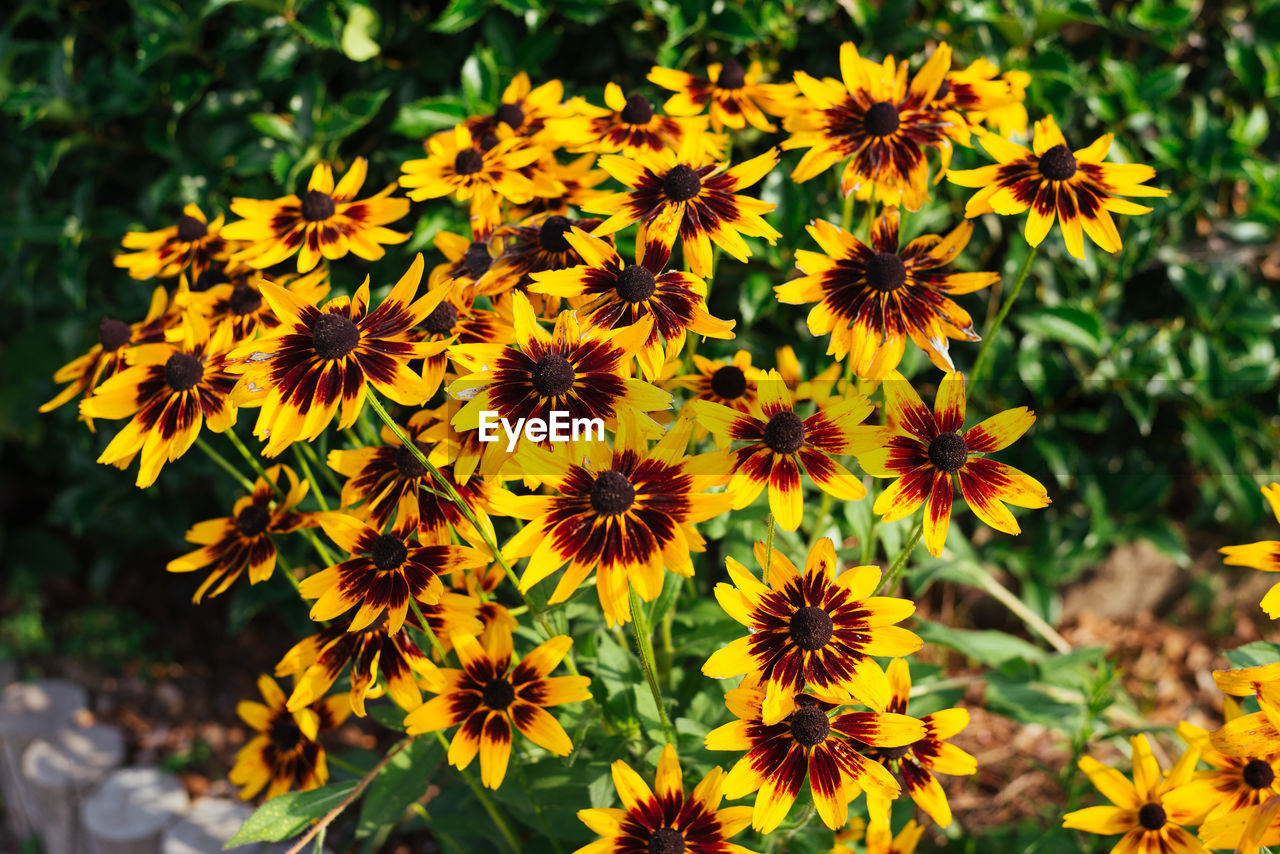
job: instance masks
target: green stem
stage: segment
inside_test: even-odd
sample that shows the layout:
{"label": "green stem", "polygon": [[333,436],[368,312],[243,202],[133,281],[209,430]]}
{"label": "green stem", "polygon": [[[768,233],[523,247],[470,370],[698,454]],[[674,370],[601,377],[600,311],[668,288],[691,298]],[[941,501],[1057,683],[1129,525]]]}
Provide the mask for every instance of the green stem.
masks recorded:
{"label": "green stem", "polygon": [[770,584],[770,575],[773,552],[773,546],[775,535],[776,521],[773,513],[771,511],[767,518],[767,527],[765,544],[766,548],[766,553],[763,571],[763,583],[767,588]]}
{"label": "green stem", "polygon": [[527,753],[522,743],[519,747],[519,755],[518,760],[515,764],[517,773],[521,786],[533,809],[535,815],[542,827],[544,834],[551,844],[556,854],[563,854],[563,849],[559,842],[553,834],[542,808],[540,800],[535,798],[529,786],[527,776],[524,769],[524,765],[527,760]]}
{"label": "green stem", "polygon": [[224,457],[215,450],[202,436],[197,436],[196,443],[207,456],[233,477],[246,492],[252,492],[254,484]]}
{"label": "green stem", "polygon": [[1030,247],[1016,278],[1013,286],[996,316],[985,331],[982,343],[968,378],[968,384],[971,389],[974,383],[981,374],[981,370],[985,363],[986,356],[995,336],[1017,298],[1027,278],[1037,251],[1037,247]]}
{"label": "green stem", "polygon": [[298,444],[294,444],[293,449],[296,460],[305,478],[310,485],[311,492],[319,504],[323,512],[328,512],[330,508],[322,490]]}
{"label": "green stem", "polygon": [[[842,230],[846,232],[850,232],[852,221],[852,216],[854,200],[854,193],[849,193],[843,197],[842,205],[841,226]],[[839,175],[837,169],[837,187],[839,187]]]}
{"label": "green stem", "polygon": [[[503,817],[492,800],[465,769],[459,768],[458,771],[498,828],[503,839],[512,854],[520,854],[522,847],[520,842]],[[447,753],[450,743],[440,731],[436,731],[435,736]]]}
{"label": "green stem", "polygon": [[675,745],[675,738],[663,702],[655,671],[651,632],[643,606],[635,590],[629,587],[629,602],[632,619],[633,630],[644,673],[654,699],[666,742]]}
{"label": "green stem", "polygon": [[823,492],[820,504],[814,522],[811,532],[811,539],[815,541],[821,534],[824,522],[834,503],[834,497],[829,493]]}
{"label": "green stem", "polygon": [[301,447],[303,452],[311,462],[314,467],[323,474],[329,486],[335,494],[340,495],[342,488],[333,471],[327,464],[322,462],[310,443],[302,443],[294,447]]}
{"label": "green stem", "polygon": [[1023,621],[1033,631],[1044,639],[1060,653],[1069,653],[1072,649],[1072,645],[1050,625],[1031,609],[1019,598],[998,581],[988,572],[982,572],[982,585],[986,592],[1003,604]]}
{"label": "green stem", "polygon": [[443,664],[446,658],[446,653],[442,644],[422,612],[416,599],[412,595],[409,599],[409,603],[414,615],[418,618],[423,633],[426,634],[433,648]]}
{"label": "green stem", "polygon": [[923,515],[921,520],[910,534],[906,543],[895,559],[888,571],[882,578],[873,595],[877,595],[882,591],[888,593],[892,592],[896,583],[904,570],[908,558],[922,538],[924,523]]}

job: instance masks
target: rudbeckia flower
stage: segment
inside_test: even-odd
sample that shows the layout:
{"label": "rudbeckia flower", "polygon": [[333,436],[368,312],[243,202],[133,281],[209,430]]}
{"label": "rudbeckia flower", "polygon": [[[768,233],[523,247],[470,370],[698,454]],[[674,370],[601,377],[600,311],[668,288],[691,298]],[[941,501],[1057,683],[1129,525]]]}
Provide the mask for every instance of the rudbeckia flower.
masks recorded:
{"label": "rudbeckia flower", "polygon": [[327,163],[318,163],[312,171],[305,194],[300,197],[292,194],[275,200],[233,199],[230,209],[244,219],[223,228],[224,237],[248,242],[249,246],[234,256],[262,270],[297,255],[296,272],[305,273],[313,269],[322,258],[337,259],[352,253],[365,260],[379,260],[385,253],[384,244],[398,244],[406,241],[410,235],[383,227],[404,217],[410,208],[407,199],[389,197],[396,187],[393,183],[372,197],[357,201],[356,196],[366,179],[367,161],[356,157],[347,173],[335,187],[332,169]]}
{"label": "rudbeckia flower", "polygon": [[[1260,541],[1254,543],[1222,547],[1218,550],[1225,555],[1224,561],[1226,565],[1251,567],[1265,572],[1280,572],[1280,541]],[[1271,587],[1259,604],[1272,620],[1280,616],[1280,582]],[[1280,521],[1280,483],[1273,483],[1268,486],[1263,486],[1261,490],[1277,520]]]}
{"label": "rudbeckia flower", "polygon": [[431,733],[460,723],[449,747],[448,762],[464,770],[479,752],[482,784],[496,790],[504,779],[511,751],[513,726],[532,742],[558,756],[568,755],[573,749],[568,734],[546,708],[591,699],[586,676],[550,676],[574,642],[569,636],[556,636],[538,646],[513,667],[511,633],[500,630],[487,633],[484,648],[474,637],[459,635],[451,639],[463,669],[441,669],[424,680],[424,686],[436,696],[408,714],[404,723],[409,734]]}
{"label": "rudbeckia flower", "polygon": [[[437,285],[446,289],[446,296],[421,323],[417,330],[417,337],[424,342],[443,342],[447,345],[460,344],[511,344],[516,338],[509,305],[503,303],[495,311],[476,306],[476,289],[456,280]],[[444,382],[449,365],[447,350],[425,357],[421,374],[428,387],[434,391]]]}
{"label": "rudbeckia flower", "polygon": [[585,210],[613,215],[593,231],[598,236],[610,235],[635,222],[641,222],[636,244],[645,246],[646,260],[654,269],[664,267],[677,238],[681,240],[686,263],[693,274],[705,279],[712,275],[712,242],[743,263],[752,254],[742,235],[762,237],[773,243],[782,235],[760,217],[777,206],[736,193],[759,182],[777,164],[777,148],[730,168],[727,163],[708,163],[685,148],[678,153],[666,150],[658,151],[642,162],[617,156],[602,156],[600,166],[629,189],[591,203]]}
{"label": "rudbeckia flower", "polygon": [[[924,833],[924,827],[913,820],[909,820],[895,837],[888,821],[870,823],[866,829],[865,854],[913,854]],[[841,850],[833,850],[833,854],[852,854],[851,848]]]}
{"label": "rudbeckia flower", "polygon": [[[903,781],[910,797],[941,827],[950,826],[952,813],[942,786],[934,775],[938,773],[961,776],[975,774],[978,766],[974,757],[947,741],[967,726],[970,719],[969,711],[962,708],[951,708],[927,715],[921,719],[926,731],[919,739],[907,745],[875,748],[863,751],[872,759],[881,763]],[[891,691],[887,711],[907,716],[911,685],[907,661],[896,657],[886,670]],[[873,824],[881,823],[888,826],[890,805],[889,800],[868,794],[868,810]]]}
{"label": "rudbeckia flower", "polygon": [[732,585],[720,582],[715,589],[716,598],[729,615],[752,631],[714,653],[701,668],[704,675],[719,679],[750,673],[763,689],[762,717],[766,724],[775,724],[795,709],[795,697],[805,690],[822,697],[851,699],[873,708],[883,709],[889,699],[889,685],[873,656],[910,655],[922,646],[921,638],[895,624],[911,615],[916,607],[907,599],[872,596],[882,574],[873,566],[853,567],[836,576],[836,560],[833,541],[823,536],[810,551],[802,573],[776,549],[770,556],[762,542],[755,546],[756,559],[768,572],[763,583],[734,558],[725,558]]}
{"label": "rudbeckia flower", "polygon": [[[78,396],[86,399],[103,382],[126,368],[129,350],[136,345],[161,343],[165,340],[167,328],[175,323],[180,315],[168,312],[169,300],[165,287],[160,286],[153,292],[149,310],[143,320],[132,324],[107,316],[102,317],[98,326],[98,341],[86,352],[55,371],[53,382],[67,384],[54,398],[39,407],[40,413],[48,412],[63,405]],[[95,429],[92,418],[82,413],[82,418],[91,431]]]}
{"label": "rudbeckia flower", "polygon": [[[1184,720],[1178,726],[1178,734],[1188,746],[1199,750],[1201,759],[1209,765],[1210,769],[1196,772],[1190,781],[1169,794],[1167,802],[1183,810],[1196,813],[1194,824],[1199,825],[1236,813],[1251,811],[1270,798],[1280,796],[1280,781],[1276,778],[1280,769],[1280,753],[1249,757],[1224,755],[1211,746],[1209,732]],[[1242,717],[1243,712],[1239,703],[1228,696],[1224,703],[1224,717],[1228,722]]]}
{"label": "rudbeckia flower", "polygon": [[[219,595],[247,571],[251,585],[270,578],[276,562],[277,550],[271,535],[288,533],[314,524],[310,515],[296,509],[307,493],[309,485],[286,466],[278,465],[266,470],[266,478],[258,477],[250,494],[237,499],[229,517],[216,518],[197,523],[186,534],[187,541],[203,547],[169,562],[166,568],[171,572],[206,571],[207,576],[194,595],[192,600],[198,604],[212,587],[211,597]],[[283,497],[277,497],[277,488],[282,489]]]}
{"label": "rudbeckia flower", "polygon": [[863,200],[872,199],[918,211],[928,196],[927,150],[933,149],[941,153],[941,171],[945,171],[951,157],[953,140],[968,145],[969,131],[962,117],[953,112],[934,109],[931,105],[950,67],[951,49],[943,42],[908,84],[906,62],[896,68],[891,56],[881,65],[862,59],[853,43],[845,42],[839,51],[842,80],[814,78],[799,70],[794,79],[812,107],[794,117],[787,127],[794,132],[782,145],[783,149],[809,148],[791,175],[796,182],[805,182],[848,157],[841,181],[842,192]]}
{"label": "rudbeckia flower", "polygon": [[531,520],[503,549],[509,559],[531,556],[519,583],[523,592],[569,564],[548,602],[565,602],[594,571],[598,595],[608,626],[631,620],[628,591],[633,588],[643,601],[653,601],[663,591],[665,567],[688,578],[695,572],[690,552],[705,550],[705,542],[693,526],[728,511],[732,499],[727,493],[704,494],[706,488],[724,482],[728,465],[721,454],[686,456],[692,424],[682,420],[649,450],[634,417],[623,415],[612,452],[600,444],[593,445],[585,463],[570,462],[562,456],[525,450],[521,471],[534,472],[550,487],[551,494],[520,496],[498,491],[493,501],[493,513]]}
{"label": "rudbeckia flower", "polygon": [[1026,406],[1004,411],[962,432],[965,413],[964,375],[952,372],[942,379],[932,414],[909,383],[897,373],[884,383],[887,427],[866,429],[859,437],[854,451],[863,470],[874,477],[898,479],[878,496],[873,509],[886,522],[901,520],[925,504],[923,539],[931,555],[940,556],[948,530],[954,493],[954,479],[958,479],[962,496],[979,519],[994,529],[1013,535],[1020,533],[1019,524],[1003,503],[1035,510],[1051,503],[1044,486],[1025,473],[981,455],[1005,449],[1025,433],[1035,421],[1035,416]]}
{"label": "rudbeckia flower", "polygon": [[627,96],[617,84],[607,83],[605,91],[605,107],[595,107],[579,97],[571,101],[571,110],[578,115],[549,121],[551,132],[569,151],[608,153],[620,152],[624,156],[643,162],[669,148],[678,149],[685,145],[713,154],[721,150],[721,145],[707,133],[708,117],[674,118],[656,114],[650,101],[638,92]]}
{"label": "rudbeckia flower", "polygon": [[[589,231],[599,225],[601,220],[595,218],[575,220],[559,215],[537,215],[518,225],[501,226],[494,232],[494,238],[502,247],[489,269],[475,282],[475,295],[489,297],[497,304],[512,291],[528,293],[534,276],[540,272],[561,270],[583,264],[584,259],[579,250],[567,239],[570,231],[575,227]],[[559,311],[561,300],[558,295],[550,298],[544,296],[530,298],[540,316],[553,317]]]}
{"label": "rudbeckia flower", "polygon": [[137,486],[147,488],[155,481],[165,462],[172,462],[186,453],[206,425],[212,432],[223,432],[235,424],[237,409],[230,396],[236,380],[228,371],[229,330],[222,330],[212,337],[198,316],[188,315],[178,343],[160,342],[133,347],[126,356],[130,366],[99,385],[92,396],[82,399],[79,410],[86,418],[131,419],[105,448],[97,461],[124,469],[141,454]]}
{"label": "rudbeckia flower", "polygon": [[602,838],[577,850],[574,854],[756,854],[728,841],[750,824],[751,808],[743,806],[722,808],[724,775],[719,767],[712,769],[687,797],[676,749],[668,743],[660,754],[653,789],[623,760],[614,761],[611,768],[614,786],[623,805],[623,809],[611,808],[582,809],[577,814],[580,820]]}
{"label": "rudbeckia flower", "polygon": [[861,499],[867,493],[860,479],[833,458],[852,453],[858,426],[874,409],[866,397],[859,395],[830,404],[804,419],[795,411],[793,395],[777,371],[770,371],[758,385],[760,412],[743,412],[706,400],[692,400],[688,405],[698,421],[712,433],[719,447],[728,447],[734,440],[745,443],[734,451],[733,477],[728,490],[735,495],[734,510],[749,506],[767,486],[770,508],[781,528],[791,531],[798,529],[803,515],[802,471],[807,473],[816,486],[836,498],[848,501]]}
{"label": "rudbeckia flower", "polygon": [[1082,757],[1078,764],[1080,768],[1112,805],[1095,806],[1065,814],[1062,826],[1102,835],[1125,834],[1112,850],[1113,854],[1200,854],[1208,851],[1199,841],[1179,825],[1190,823],[1194,816],[1175,807],[1168,800],[1169,794],[1192,778],[1199,752],[1190,747],[1166,776],[1162,774],[1145,735],[1131,736],[1133,771],[1133,782],[1090,756]]}
{"label": "rudbeckia flower", "polygon": [[427,143],[427,157],[407,161],[401,165],[400,185],[408,189],[407,196],[417,202],[451,195],[460,201],[469,201],[472,229],[486,235],[502,221],[501,204],[503,199],[516,204],[525,204],[535,196],[535,182],[521,173],[521,169],[537,160],[542,154],[542,149],[512,135],[494,141],[491,147],[478,146],[465,125],[457,125],[452,132],[432,137]]}
{"label": "rudbeckia flower", "polygon": [[114,260],[115,266],[126,269],[132,279],[141,279],[174,277],[187,270],[193,278],[197,277],[212,264],[228,257],[234,247],[228,244],[227,238],[232,236],[223,233],[224,217],[220,215],[211,222],[196,204],[187,204],[175,225],[151,232],[128,232],[122,240],[123,248],[137,251],[120,254]]}
{"label": "rudbeckia flower", "polygon": [[489,561],[481,551],[450,545],[420,545],[413,542],[413,530],[395,526],[387,533],[381,533],[348,514],[330,511],[315,516],[329,539],[351,555],[349,559],[305,578],[298,589],[304,599],[317,599],[310,612],[312,620],[327,621],[358,607],[347,631],[358,631],[368,626],[386,610],[387,630],[393,633],[401,630],[410,607],[410,599],[429,604],[438,602],[444,590],[440,576],[446,573],[484,565]]}
{"label": "rudbeckia flower", "polygon": [[520,137],[547,144],[557,143],[547,129],[547,120],[565,115],[568,107],[563,103],[564,87],[560,80],[551,80],[534,88],[527,72],[519,71],[504,90],[499,104],[491,114],[469,118],[463,123],[474,140],[497,134],[500,128]]}
{"label": "rudbeckia flower", "polygon": [[331,698],[291,712],[286,707],[286,694],[272,678],[264,674],[258,679],[258,687],[264,702],[242,701],[237,705],[237,715],[257,734],[236,754],[236,761],[228,776],[232,783],[241,787],[240,798],[250,800],[265,788],[265,801],[291,790],[305,791],[317,788],[328,782],[328,772],[324,750],[317,740],[320,733],[336,728],[350,715],[350,705],[345,697]]}
{"label": "rudbeckia flower", "polygon": [[563,187],[559,194],[536,195],[529,203],[512,206],[510,219],[516,220],[539,214],[557,214],[568,217],[571,208],[582,209],[589,203],[604,196],[609,195],[609,191],[597,189],[598,185],[609,179],[608,173],[596,168],[597,155],[585,154],[567,163],[559,163],[553,153],[547,152],[542,158],[522,170],[528,175],[539,174]]}
{"label": "rudbeckia flower", "polygon": [[1212,672],[1215,683],[1224,694],[1237,697],[1256,696],[1260,711],[1232,718],[1209,736],[1214,749],[1228,756],[1239,757],[1263,756],[1280,753],[1280,663]]}
{"label": "rudbeckia flower", "polygon": [[1116,164],[1104,162],[1113,142],[1113,134],[1105,134],[1088,146],[1073,152],[1051,116],[1036,123],[1031,150],[989,132],[978,137],[982,145],[998,164],[971,170],[953,170],[946,174],[951,183],[979,189],[966,203],[965,216],[970,218],[991,212],[1009,216],[1029,212],[1023,235],[1032,247],[1040,245],[1056,218],[1060,221],[1065,245],[1072,256],[1083,259],[1083,233],[1105,251],[1113,253],[1123,247],[1111,214],[1145,214],[1152,209],[1120,197],[1165,197],[1169,191],[1144,185],[1156,175],[1153,168],[1144,164]]}
{"label": "rudbeckia flower", "polygon": [[837,359],[850,358],[856,376],[881,380],[899,365],[908,338],[916,343],[937,367],[945,371],[954,371],[947,338],[979,341],[969,314],[948,297],[986,288],[999,280],[999,272],[979,273],[944,272],[944,268],[968,245],[973,224],[963,223],[946,236],[924,235],[899,248],[899,209],[889,206],[873,225],[870,246],[825,220],[818,220],[806,228],[826,254],[797,249],[796,265],[807,275],[775,287],[780,303],[817,303],[808,315],[808,329],[814,336],[831,335],[827,353]]}
{"label": "rudbeckia flower", "polygon": [[[758,406],[758,385],[765,375],[763,370],[752,365],[752,354],[746,350],[739,350],[728,360],[719,359],[713,360],[694,354],[693,363],[697,373],[673,377],[664,383],[666,387],[683,389],[689,392],[693,399],[707,400],[743,413],[752,412]],[[705,434],[705,429],[700,426],[701,436]]]}
{"label": "rudbeckia flower", "polygon": [[657,380],[665,362],[682,352],[687,331],[715,338],[732,338],[735,322],[712,317],[706,309],[706,283],[698,277],[678,271],[666,271],[650,262],[643,247],[638,247],[636,264],[627,264],[612,244],[576,226],[563,237],[583,262],[569,268],[533,273],[529,291],[558,298],[567,297],[579,316],[587,325],[606,331],[634,325],[646,316],[653,319],[649,337],[636,355],[645,379]]}
{"label": "rudbeckia flower", "polygon": [[896,797],[901,788],[883,767],[857,754],[850,738],[887,747],[909,744],[924,732],[920,721],[897,714],[874,712],[847,712],[832,718],[828,714],[838,706],[806,694],[797,695],[794,711],[778,723],[766,724],[762,718],[763,691],[740,687],[726,693],[726,705],[738,719],[708,733],[704,742],[708,750],[747,751],[724,778],[724,793],[733,800],[756,792],[751,826],[760,833],[771,833],[785,818],[808,777],[817,813],[827,827],[838,830],[848,822],[848,804],[862,792],[886,798]]}
{"label": "rudbeckia flower", "polygon": [[[279,320],[263,298],[261,290],[262,276],[254,271],[253,275],[236,276],[235,280],[213,285],[202,291],[191,291],[176,298],[180,304],[200,313],[213,328],[223,325],[231,326],[231,340],[238,344],[255,339],[260,332],[268,332],[279,326]],[[302,301],[314,304],[323,299],[330,290],[327,272],[322,267],[300,276],[286,275],[276,283],[297,295]]]}
{"label": "rudbeckia flower", "polygon": [[281,324],[268,337],[236,347],[231,356],[233,371],[242,374],[235,394],[240,405],[261,407],[253,433],[267,442],[262,454],[273,458],[295,441],[316,439],[329,425],[340,407],[339,430],[352,426],[365,402],[366,382],[395,402],[412,407],[426,402],[434,390],[407,363],[444,351],[447,341],[413,343],[410,330],[428,316],[446,296],[445,289],[437,289],[414,301],[425,264],[420,253],[380,306],[369,312],[369,282],[367,277],[352,299],[337,297],[318,309],[284,288],[263,282],[262,293]]}
{"label": "rudbeckia flower", "polygon": [[673,116],[695,116],[708,107],[712,127],[716,132],[725,127],[740,130],[748,124],[762,131],[773,132],[777,128],[765,117],[766,113],[776,116],[787,115],[790,111],[785,105],[796,98],[797,89],[794,84],[766,84],[759,82],[763,72],[762,65],[754,60],[746,69],[731,56],[723,62],[710,64],[705,78],[681,71],[656,66],[648,73],[648,79],[657,85],[677,93],[669,98],[664,105],[664,111]]}
{"label": "rudbeckia flower", "polygon": [[1031,76],[1024,71],[1010,71],[1001,75],[997,67],[985,59],[980,58],[971,63],[967,68],[949,71],[938,89],[930,106],[941,111],[952,110],[961,115],[977,131],[979,125],[985,123],[991,125],[1003,136],[1026,133],[1028,117],[1024,103],[1025,91]]}
{"label": "rudbeckia flower", "polygon": [[428,278],[429,289],[433,289],[450,281],[459,287],[464,288],[477,282],[492,264],[494,257],[490,232],[474,232],[471,238],[450,232],[440,231],[433,240],[433,246],[446,257],[446,262],[433,268]]}

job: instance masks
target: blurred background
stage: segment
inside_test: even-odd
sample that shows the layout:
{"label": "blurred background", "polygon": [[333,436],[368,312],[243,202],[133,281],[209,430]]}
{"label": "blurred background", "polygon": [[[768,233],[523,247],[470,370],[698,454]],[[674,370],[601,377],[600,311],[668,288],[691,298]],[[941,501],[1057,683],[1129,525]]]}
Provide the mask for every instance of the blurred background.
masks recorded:
{"label": "blurred background", "polygon": [[[951,43],[959,67],[979,58],[1032,74],[1026,102],[1032,119],[1053,114],[1075,149],[1114,132],[1113,160],[1150,163],[1171,196],[1122,224],[1123,252],[1072,260],[1055,230],[1041,248],[1028,286],[995,344],[992,377],[970,393],[971,420],[1011,406],[1030,405],[1041,415],[1031,434],[1000,457],[1045,481],[1055,504],[1023,517],[1022,537],[977,537],[982,562],[1071,645],[1072,654],[1041,659],[985,631],[1027,634],[1008,610],[966,576],[963,559],[914,582],[925,618],[950,628],[923,632],[948,674],[973,674],[969,703],[987,706],[959,742],[980,758],[980,776],[952,787],[954,851],[1036,838],[1041,851],[1089,849],[1071,835],[1039,836],[1084,789],[1066,766],[1106,719],[1139,729],[1217,715],[1209,672],[1225,650],[1271,631],[1256,603],[1269,584],[1254,571],[1222,567],[1217,547],[1277,536],[1258,486],[1276,479],[1280,257],[1280,1],[1214,4],[1191,0],[999,2],[790,2],[519,0],[414,3],[337,0],[211,2],[22,0],[6,6],[0,34],[0,650],[24,675],[70,675],[94,689],[98,714],[130,727],[132,751],[182,773],[192,790],[219,785],[239,738],[233,706],[306,627],[306,612],[280,579],[192,607],[190,579],[163,572],[192,522],[225,514],[233,487],[195,451],[142,492],[129,475],[93,462],[119,425],[101,421],[96,435],[77,423],[73,404],[44,416],[35,409],[55,394],[52,373],[95,341],[100,318],[141,319],[155,283],[134,281],[111,263],[125,231],[166,227],[189,201],[215,216],[237,195],[270,198],[294,191],[318,159],[370,158],[368,192],[392,181],[430,133],[492,108],[518,70],[600,104],[605,81],[663,100],[644,75],[655,64],[698,72],[727,56],[761,61],[776,82],[797,70],[836,75],[839,43],[853,40],[864,57],[921,60],[940,40]],[[771,288],[791,275],[795,248],[812,248],[803,226],[814,217],[840,218],[830,173],[801,186],[787,180],[797,151],[761,186],[784,238],[743,264],[723,263],[711,289],[712,314],[739,319],[738,340],[703,344],[704,355],[746,348],[771,367],[775,342],[792,340],[809,372],[825,367],[825,344],[804,331],[805,307],[777,306]],[[1025,255],[1019,219],[982,218],[961,266],[1014,274]],[[396,228],[415,232],[405,252],[392,252],[371,270],[375,285],[388,285],[439,230],[462,222],[456,208],[419,204]],[[943,184],[927,209],[906,219],[907,236],[948,230],[962,215],[966,191]],[[980,329],[999,304],[999,288],[962,299]],[[904,364],[928,401],[938,374],[921,360]],[[353,288],[367,269],[347,259],[335,265],[335,286]],[[735,159],[778,141],[755,134],[735,143]],[[958,150],[953,166],[970,169],[988,161],[980,150]],[[747,537],[720,528],[720,554],[746,547]],[[963,371],[977,350],[958,343],[951,351]]]}

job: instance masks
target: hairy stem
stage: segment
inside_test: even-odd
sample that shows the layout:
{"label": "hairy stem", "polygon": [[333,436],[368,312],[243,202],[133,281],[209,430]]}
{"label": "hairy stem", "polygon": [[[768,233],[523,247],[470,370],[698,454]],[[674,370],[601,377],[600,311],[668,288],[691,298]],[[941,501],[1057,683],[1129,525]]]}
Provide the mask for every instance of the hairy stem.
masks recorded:
{"label": "hairy stem", "polygon": [[654,654],[652,644],[652,632],[639,597],[633,589],[628,587],[629,604],[631,611],[633,630],[644,673],[654,699],[666,742],[675,745],[675,738],[664,705],[654,666]]}

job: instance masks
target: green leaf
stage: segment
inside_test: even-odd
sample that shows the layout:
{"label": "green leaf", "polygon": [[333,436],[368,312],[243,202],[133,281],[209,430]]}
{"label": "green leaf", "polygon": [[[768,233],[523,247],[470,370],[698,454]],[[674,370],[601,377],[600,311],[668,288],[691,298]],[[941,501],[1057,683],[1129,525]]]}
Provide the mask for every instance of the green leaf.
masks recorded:
{"label": "green leaf", "polygon": [[274,139],[301,145],[301,139],[296,128],[291,120],[284,115],[268,113],[257,113],[250,115],[249,120],[252,127],[260,133]]}
{"label": "green leaf", "polygon": [[448,33],[456,33],[473,25],[484,16],[487,4],[482,0],[453,0],[432,26],[437,32]]}
{"label": "green leaf", "polygon": [[438,130],[455,126],[466,117],[466,111],[456,98],[426,98],[402,105],[390,128],[391,132],[412,138],[422,138]]}
{"label": "green leaf", "polygon": [[1272,664],[1280,662],[1280,644],[1263,641],[1256,641],[1226,652],[1225,656],[1234,667],[1251,667]]}
{"label": "green leaf", "polygon": [[1086,350],[1095,355],[1100,354],[1102,339],[1101,320],[1094,314],[1069,305],[1019,312],[1015,320],[1023,330],[1044,339],[1055,341]]}
{"label": "green leaf", "polygon": [[304,792],[290,792],[270,799],[257,809],[224,847],[226,849],[252,842],[275,842],[290,838],[302,832],[312,822],[331,810],[354,790],[357,781],[347,781]]}
{"label": "green leaf", "polygon": [[444,749],[435,737],[424,737],[416,740],[398,753],[382,769],[370,785],[364,797],[355,834],[359,838],[375,834],[380,828],[397,823],[407,808],[425,794],[428,782],[444,755]]}
{"label": "green leaf", "polygon": [[913,629],[924,641],[953,649],[986,666],[997,666],[1009,660],[1039,661],[1046,656],[1043,650],[1017,637],[996,630],[977,630],[957,629],[919,618],[919,624]]}
{"label": "green leaf", "polygon": [[362,62],[377,56],[381,50],[375,39],[380,29],[381,22],[376,12],[364,5],[354,5],[351,10],[341,35],[341,47],[344,54],[353,61]]}

